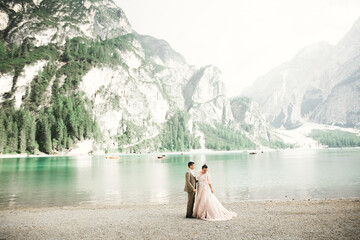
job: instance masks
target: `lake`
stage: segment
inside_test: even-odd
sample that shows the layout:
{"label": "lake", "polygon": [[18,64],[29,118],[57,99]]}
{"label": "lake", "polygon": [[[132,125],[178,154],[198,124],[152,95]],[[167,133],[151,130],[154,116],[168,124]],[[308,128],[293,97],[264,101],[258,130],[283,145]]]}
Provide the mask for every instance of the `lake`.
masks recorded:
{"label": "lake", "polygon": [[217,153],[187,153],[183,155],[168,155],[162,159],[157,159],[156,155],[121,155],[119,159],[107,159],[103,156],[59,157],[21,158],[6,158],[0,159],[0,208],[21,207],[73,206],[88,204],[134,204],[151,203],[186,202],[186,193],[183,191],[188,160],[196,162],[196,170],[200,170],[202,163],[207,162],[214,191],[220,201],[229,202],[248,200],[267,200],[345,198],[360,198],[360,149],[322,149],[320,150],[284,150],[267,152],[251,155],[245,152]]}

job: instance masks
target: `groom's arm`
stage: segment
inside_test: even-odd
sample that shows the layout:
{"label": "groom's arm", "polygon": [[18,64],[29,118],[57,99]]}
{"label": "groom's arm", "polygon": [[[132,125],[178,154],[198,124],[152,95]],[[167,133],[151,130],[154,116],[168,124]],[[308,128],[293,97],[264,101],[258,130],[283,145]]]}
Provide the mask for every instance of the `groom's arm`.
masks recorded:
{"label": "groom's arm", "polygon": [[195,190],[195,187],[191,184],[190,179],[190,173],[188,172],[186,172],[186,184],[188,189],[192,189],[190,190],[193,191]]}

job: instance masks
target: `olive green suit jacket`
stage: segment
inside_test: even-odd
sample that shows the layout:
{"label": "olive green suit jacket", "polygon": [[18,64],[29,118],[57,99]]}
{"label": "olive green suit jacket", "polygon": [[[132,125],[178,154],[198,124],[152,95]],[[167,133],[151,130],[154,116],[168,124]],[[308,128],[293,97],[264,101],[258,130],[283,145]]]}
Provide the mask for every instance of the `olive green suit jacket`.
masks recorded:
{"label": "olive green suit jacket", "polygon": [[188,170],[185,175],[186,179],[184,190],[185,192],[192,193],[195,188],[196,190],[196,180],[195,178],[190,171],[191,170]]}

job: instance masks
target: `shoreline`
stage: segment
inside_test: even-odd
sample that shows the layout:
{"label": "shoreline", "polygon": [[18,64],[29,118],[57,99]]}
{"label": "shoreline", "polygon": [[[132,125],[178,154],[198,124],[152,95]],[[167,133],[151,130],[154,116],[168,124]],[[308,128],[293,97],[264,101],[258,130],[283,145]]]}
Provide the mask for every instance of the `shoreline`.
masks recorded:
{"label": "shoreline", "polygon": [[255,149],[233,150],[228,151],[222,150],[218,151],[209,149],[203,149],[193,150],[181,152],[162,152],[140,153],[124,153],[116,152],[112,153],[86,154],[42,154],[38,155],[32,154],[0,154],[0,158],[30,158],[53,157],[64,157],[99,156],[141,156],[152,155],[157,156],[162,154],[169,155],[178,155],[201,154],[216,154],[245,153],[254,152],[258,153],[265,152],[288,151],[305,150],[356,150],[360,149],[360,147],[352,147],[334,148],[319,147],[315,148],[294,148],[276,149],[272,148],[260,149]]}
{"label": "shoreline", "polygon": [[225,208],[238,213],[238,217],[228,221],[212,222],[185,218],[186,203],[174,203],[150,205],[112,205],[104,206],[98,205],[54,207],[0,210],[0,239],[47,239],[51,238],[62,239],[162,239],[357,239],[360,235],[360,199],[341,199],[337,200],[315,200],[307,201],[303,200],[287,201],[247,201],[228,203],[224,203]]}
{"label": "shoreline", "polygon": [[[64,205],[60,206],[56,205],[52,206],[16,206],[12,207],[0,208],[0,213],[6,211],[17,211],[40,210],[68,209],[91,209],[95,208],[102,209],[125,208],[141,206],[142,207],[156,207],[170,205],[181,205],[185,202],[167,202],[163,203],[159,202],[140,202],[132,203],[126,202],[118,204],[98,203],[86,203],[75,205]],[[301,199],[265,199],[255,199],[243,200],[227,202],[221,201],[222,204],[227,205],[239,204],[264,203],[282,204],[291,203],[309,203],[332,202],[351,201],[360,203],[360,197],[349,197],[347,198],[323,198]]]}

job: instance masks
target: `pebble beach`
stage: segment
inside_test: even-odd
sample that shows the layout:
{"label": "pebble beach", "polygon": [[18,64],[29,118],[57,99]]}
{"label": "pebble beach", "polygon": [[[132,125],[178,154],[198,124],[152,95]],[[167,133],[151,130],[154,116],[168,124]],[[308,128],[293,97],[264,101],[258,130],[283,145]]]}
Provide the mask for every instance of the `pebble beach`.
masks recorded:
{"label": "pebble beach", "polygon": [[344,199],[343,200],[279,201],[248,201],[224,204],[225,208],[238,213],[238,217],[229,221],[219,222],[211,222],[195,219],[185,219],[185,203],[173,203],[158,205],[104,205],[28,208],[9,208],[0,210],[0,239],[352,239],[360,239],[360,199]]}

